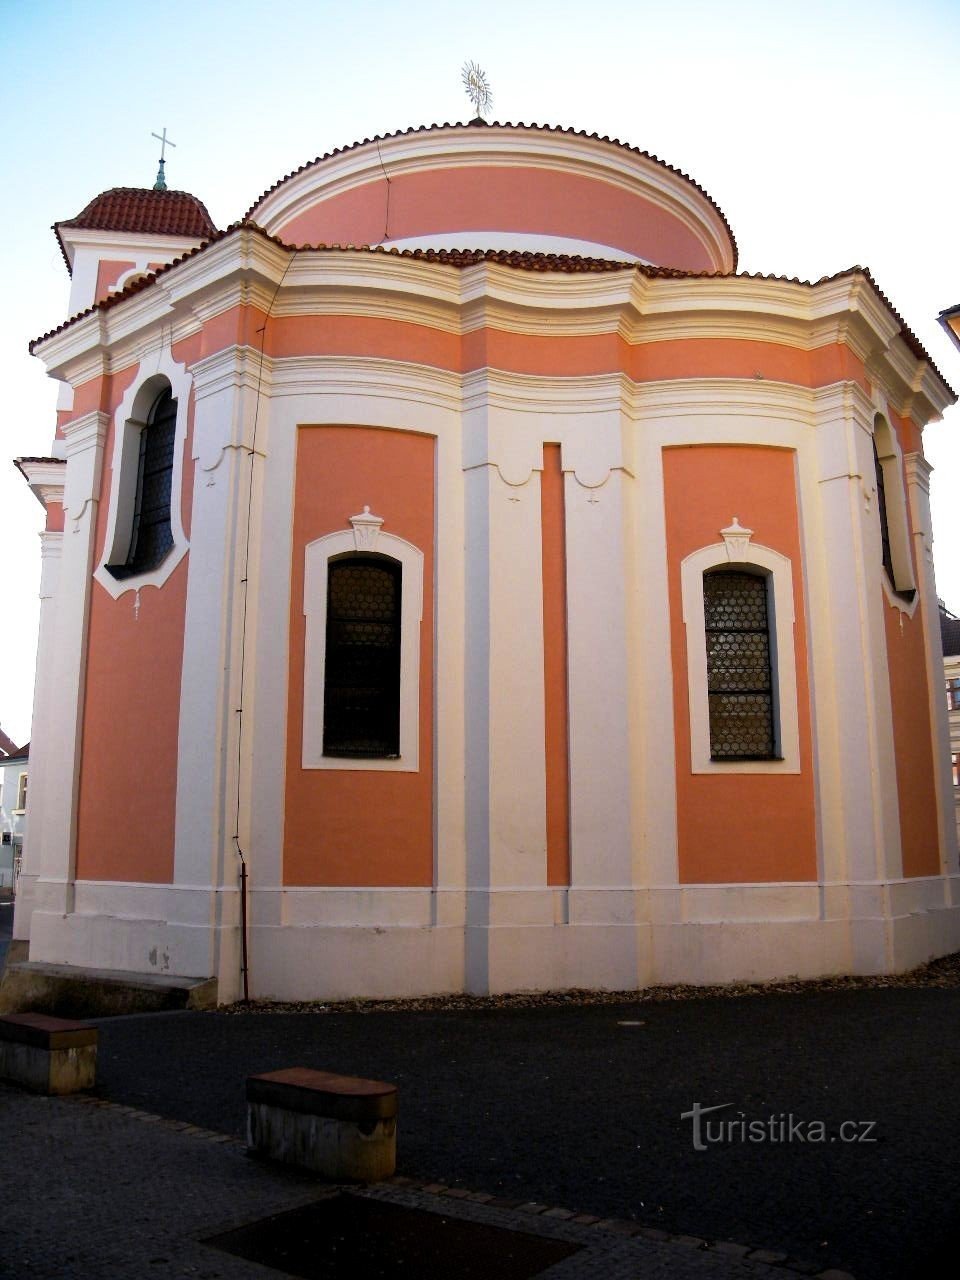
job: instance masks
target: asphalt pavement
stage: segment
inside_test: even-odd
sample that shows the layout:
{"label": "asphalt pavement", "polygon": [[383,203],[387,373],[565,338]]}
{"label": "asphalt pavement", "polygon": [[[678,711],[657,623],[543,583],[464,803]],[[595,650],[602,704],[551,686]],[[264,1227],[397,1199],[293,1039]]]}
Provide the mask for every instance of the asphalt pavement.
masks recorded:
{"label": "asphalt pavement", "polygon": [[[96,1095],[144,1114],[240,1139],[244,1122],[243,1083],[247,1075],[297,1064],[395,1082],[400,1090],[399,1169],[411,1194],[437,1196],[436,1186],[485,1212],[588,1216],[644,1229],[631,1244],[674,1250],[666,1274],[687,1276],[719,1261],[708,1245],[741,1246],[736,1262],[743,1275],[776,1260],[776,1274],[818,1274],[836,1269],[866,1280],[953,1275],[958,1244],[960,989],[880,988],[570,1006],[442,1011],[157,1014],[102,1020]],[[128,1113],[58,1101],[73,1119],[73,1138],[109,1180],[123,1173],[84,1130],[94,1113],[134,1124]],[[21,1172],[6,1167],[0,1232],[9,1232]],[[0,1143],[7,1147],[17,1110],[9,1090],[0,1099]],[[661,1275],[650,1258],[622,1275]],[[221,1160],[241,1146],[211,1141]],[[85,1197],[83,1178],[71,1190],[72,1202]],[[2,1268],[2,1275],[41,1274]],[[140,1133],[161,1132],[141,1122]]]}

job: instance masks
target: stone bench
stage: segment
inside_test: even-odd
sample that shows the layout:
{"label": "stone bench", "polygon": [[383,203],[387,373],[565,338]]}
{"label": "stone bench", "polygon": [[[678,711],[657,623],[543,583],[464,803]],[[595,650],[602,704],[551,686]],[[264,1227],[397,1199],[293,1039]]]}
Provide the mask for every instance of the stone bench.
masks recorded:
{"label": "stone bench", "polygon": [[305,1168],[333,1181],[372,1182],[389,1177],[395,1172],[398,1099],[396,1086],[388,1083],[355,1078],[299,1067],[248,1077],[246,1082],[248,1150],[253,1154]]}
{"label": "stone bench", "polygon": [[67,1020],[38,1013],[22,1013],[0,1016],[0,1078],[45,1094],[65,1094],[92,1088],[95,1082],[98,1030],[88,1023]]}

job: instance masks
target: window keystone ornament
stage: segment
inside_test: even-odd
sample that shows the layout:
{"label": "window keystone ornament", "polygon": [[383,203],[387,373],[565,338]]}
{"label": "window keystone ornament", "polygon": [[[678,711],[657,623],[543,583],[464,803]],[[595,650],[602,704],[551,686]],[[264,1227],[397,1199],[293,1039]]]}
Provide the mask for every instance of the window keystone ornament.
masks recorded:
{"label": "window keystone ornament", "polygon": [[384,522],[382,518],[371,514],[369,505],[364,505],[362,513],[350,517],[349,521],[353,528],[356,550],[371,552],[375,550],[381,527]]}
{"label": "window keystone ornament", "polygon": [[735,514],[731,525],[719,532],[725,543],[728,561],[733,562],[746,562],[748,555],[749,543],[754,531],[740,525],[738,518]]}

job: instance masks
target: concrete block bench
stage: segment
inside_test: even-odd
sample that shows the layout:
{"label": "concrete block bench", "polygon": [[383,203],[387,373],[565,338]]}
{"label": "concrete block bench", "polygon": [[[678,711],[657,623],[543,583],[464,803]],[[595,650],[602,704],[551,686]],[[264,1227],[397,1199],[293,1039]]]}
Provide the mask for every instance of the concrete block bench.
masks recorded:
{"label": "concrete block bench", "polygon": [[389,1177],[395,1172],[398,1099],[396,1086],[388,1083],[355,1078],[299,1067],[248,1077],[246,1082],[248,1150],[253,1154],[305,1168],[333,1181],[372,1182]]}
{"label": "concrete block bench", "polygon": [[89,1023],[72,1021],[37,1013],[22,1013],[0,1016],[0,1078],[45,1094],[65,1094],[92,1088],[95,1082],[98,1030]]}

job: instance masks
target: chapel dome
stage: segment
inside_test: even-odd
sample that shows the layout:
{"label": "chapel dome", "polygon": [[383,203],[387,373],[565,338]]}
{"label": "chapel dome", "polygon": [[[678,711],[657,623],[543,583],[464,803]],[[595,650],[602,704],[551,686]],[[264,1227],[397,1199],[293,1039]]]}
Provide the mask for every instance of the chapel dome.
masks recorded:
{"label": "chapel dome", "polygon": [[688,271],[727,272],[736,268],[737,248],[729,223],[711,197],[687,175],[651,155],[611,139],[563,128],[478,122],[425,126],[357,143],[317,158],[274,184],[245,215],[288,244],[382,245],[396,248],[503,249],[625,259]]}

